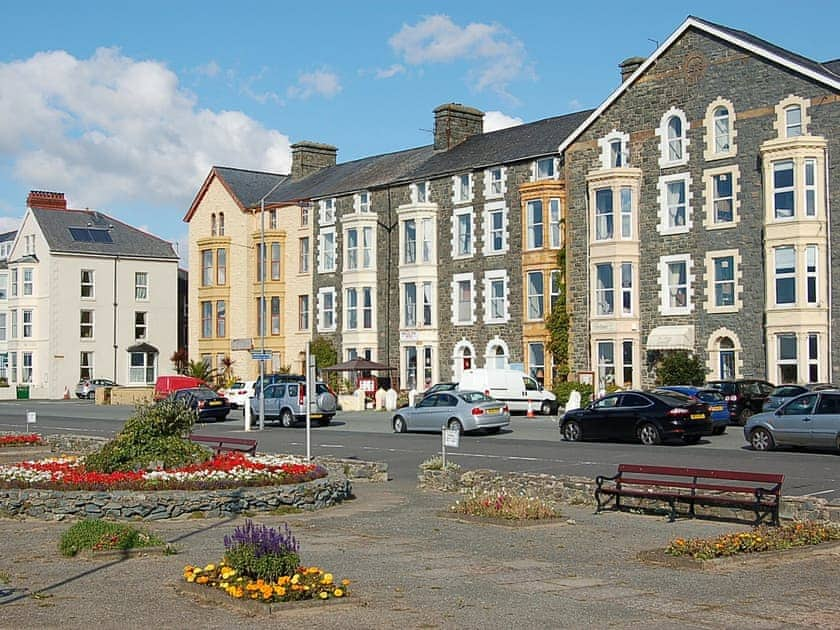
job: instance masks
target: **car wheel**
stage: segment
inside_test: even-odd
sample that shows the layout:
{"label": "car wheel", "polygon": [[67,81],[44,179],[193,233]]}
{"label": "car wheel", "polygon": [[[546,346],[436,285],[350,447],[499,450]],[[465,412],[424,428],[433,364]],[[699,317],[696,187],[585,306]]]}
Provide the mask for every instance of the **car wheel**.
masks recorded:
{"label": "car wheel", "polygon": [[652,445],[657,445],[661,443],[661,437],[659,431],[656,426],[650,423],[645,423],[640,428],[638,432],[638,436],[642,444],[649,446]]}
{"label": "car wheel", "polygon": [[404,433],[407,431],[407,427],[406,422],[402,416],[396,416],[393,420],[393,429],[395,433]]}
{"label": "car wheel", "polygon": [[86,397],[90,400],[95,398],[95,392],[92,391],[88,393]]}
{"label": "car wheel", "polygon": [[773,438],[769,431],[761,427],[758,427],[750,433],[750,444],[754,450],[763,451],[772,450],[775,446]]}
{"label": "car wheel", "polygon": [[686,444],[691,445],[696,444],[700,441],[701,437],[700,435],[693,435],[689,436],[684,436],[682,441]]}
{"label": "car wheel", "polygon": [[289,409],[284,409],[281,415],[281,425],[285,428],[291,428],[294,424],[294,417]]}
{"label": "car wheel", "polygon": [[551,415],[552,409],[551,403],[548,401],[544,401],[541,406],[540,413],[545,416]]}
{"label": "car wheel", "polygon": [[463,430],[461,422],[455,418],[452,418],[448,421],[446,426],[448,430],[452,431],[456,431],[460,434]]}
{"label": "car wheel", "polygon": [[563,425],[562,430],[562,435],[564,440],[572,442],[582,441],[582,431],[579,423],[574,420],[570,420]]}
{"label": "car wheel", "polygon": [[715,427],[713,430],[713,435],[720,435],[724,434],[726,430],[726,426],[718,426],[720,427]]}
{"label": "car wheel", "polygon": [[745,426],[749,418],[753,415],[753,411],[747,407],[745,407],[740,414],[738,418],[738,422],[740,426]]}

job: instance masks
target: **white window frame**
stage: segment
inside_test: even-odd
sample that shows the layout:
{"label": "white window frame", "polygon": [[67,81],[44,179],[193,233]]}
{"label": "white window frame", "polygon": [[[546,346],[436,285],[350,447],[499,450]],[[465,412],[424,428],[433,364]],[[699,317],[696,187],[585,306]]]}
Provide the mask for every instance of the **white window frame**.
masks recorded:
{"label": "white window frame", "polygon": [[346,258],[345,267],[345,271],[355,271],[359,269],[359,229],[355,227],[345,229],[345,254]]}
{"label": "white window frame", "polygon": [[148,312],[144,311],[134,311],[134,340],[143,340],[148,339]]}
{"label": "white window frame", "polygon": [[806,349],[808,380],[809,383],[815,383],[820,381],[820,367],[819,363],[820,353],[820,335],[817,333],[809,332],[806,336]]}
{"label": "white window frame", "polygon": [[366,287],[361,288],[362,297],[361,306],[362,313],[361,328],[367,330],[373,329],[375,326],[375,316],[376,312],[375,303],[375,287]]}
{"label": "white window frame", "polygon": [[[158,355],[155,353],[137,352],[129,353],[128,380],[130,384],[152,384],[156,381],[157,365],[157,361]],[[133,365],[135,356],[142,356],[142,365]],[[142,371],[142,380],[136,377],[138,371]],[[153,357],[150,365],[149,357]]]}
{"label": "white window frame", "polygon": [[0,311],[0,341],[7,341],[7,321],[8,313]]}
{"label": "white window frame", "polygon": [[[452,324],[456,326],[472,325],[476,323],[476,306],[475,281],[473,273],[460,273],[458,274],[453,274],[451,284],[452,312]],[[470,315],[469,319],[460,319],[460,311],[459,290],[462,283],[466,283],[469,285],[470,297]]]}
{"label": "white window frame", "polygon": [[214,271],[214,250],[211,248],[201,250],[201,261],[202,269],[201,267],[202,279],[201,286],[205,287],[214,285],[213,281],[215,276]]}
{"label": "white window frame", "polygon": [[29,339],[33,337],[34,329],[34,311],[31,309],[22,309],[22,338]]}
{"label": "white window frame", "polygon": [[[797,186],[796,161],[792,157],[784,159],[773,161],[771,165],[771,192],[773,219],[777,221],[795,220],[797,216]],[[776,186],[776,172],[789,171],[791,174],[791,185]],[[776,195],[782,195],[789,196],[792,203],[792,208],[781,208],[777,203]]]}
{"label": "white window frame", "polygon": [[335,198],[326,198],[318,201],[319,207],[319,224],[322,226],[334,225],[336,218],[336,202]]}
{"label": "white window frame", "polygon": [[[407,265],[413,265],[417,263],[417,218],[410,217],[402,220],[400,236],[401,238],[402,264]],[[413,231],[413,238],[409,239],[409,226]]]}
{"label": "white window frame", "polygon": [[22,270],[22,286],[23,296],[32,296],[34,291],[34,269],[30,267],[24,267]]}
{"label": "white window frame", "polygon": [[[715,310],[725,308],[734,307],[736,301],[737,279],[736,260],[734,255],[729,254],[712,257],[712,284],[711,295]],[[731,277],[727,279],[722,279],[718,277],[719,262],[727,261],[727,266],[731,266]],[[726,286],[730,286],[731,296],[731,303],[727,304],[719,303],[719,296],[726,293],[720,293]]]}
{"label": "white window frame", "polygon": [[[660,257],[658,265],[659,271],[660,299],[659,312],[663,315],[683,315],[691,313],[694,309],[693,296],[693,289],[695,278],[693,274],[693,266],[691,254],[681,254]],[[680,287],[682,285],[671,286],[669,276],[669,265],[684,263],[686,280],[685,287],[685,305],[671,305],[671,289]]]}
{"label": "white window frame", "polygon": [[212,338],[214,329],[213,325],[214,309],[214,300],[202,300],[200,303],[200,319],[201,325],[200,334],[202,339]]}
{"label": "white window frame", "polygon": [[430,281],[424,281],[418,284],[421,295],[418,299],[418,327],[433,327],[435,324],[435,314],[434,301],[435,297],[434,284]]}
{"label": "white window frame", "polygon": [[33,383],[34,353],[30,351],[23,351],[21,354],[21,383]]}
{"label": "white window frame", "polygon": [[[739,249],[707,251],[705,255],[705,283],[703,289],[705,293],[705,311],[712,313],[732,313],[740,311],[743,306],[742,301],[743,281],[742,260]],[[733,287],[733,303],[729,305],[717,305],[717,286],[730,282]],[[732,258],[732,280],[723,281],[718,279],[716,261],[724,258]]]}
{"label": "white window frame", "polygon": [[[509,282],[507,270],[496,270],[486,271],[484,275],[484,322],[488,324],[495,324],[504,323],[510,320],[510,311]],[[494,301],[500,306],[501,315],[497,317],[493,317],[493,311]],[[493,287],[501,284],[501,296],[495,296],[493,293]]]}
{"label": "white window frame", "polygon": [[[318,294],[318,313],[317,326],[318,332],[331,332],[336,330],[337,326],[335,315],[338,307],[336,303],[336,291],[334,287],[324,287],[319,289]],[[327,296],[330,296],[331,308],[327,308],[326,303]],[[329,322],[327,317],[329,314]]]}
{"label": "white window frame", "polygon": [[304,274],[309,274],[310,246],[310,239],[308,236],[299,238],[299,273]]}
{"label": "white window frame", "polygon": [[[772,268],[773,278],[773,305],[778,308],[790,308],[796,306],[799,292],[797,285],[797,271],[798,263],[797,248],[793,245],[784,244],[773,248]],[[779,255],[781,250],[792,252],[793,270],[780,272]],[[779,282],[791,283],[793,290],[793,299],[789,301],[779,302]],[[787,267],[781,267],[781,269],[790,269]]]}
{"label": "white window frame", "polygon": [[[774,127],[778,135],[778,139],[792,139],[809,135],[809,127],[811,122],[810,111],[810,107],[811,103],[809,99],[791,94],[780,101],[774,108],[776,117],[775,116]],[[792,135],[790,133],[791,129],[788,114],[792,107],[798,107],[800,112],[799,133]]]}
{"label": "white window frame", "polygon": [[[595,214],[594,220],[594,241],[610,241],[615,239],[616,222],[615,219],[615,190],[612,186],[595,188],[593,196],[594,199],[593,210]],[[609,208],[604,207],[604,212],[599,211],[601,210],[598,204],[599,193],[605,193],[600,196],[605,200],[609,197]]]}
{"label": "white window frame", "polygon": [[[452,216],[452,259],[463,259],[472,257],[475,252],[475,230],[473,206],[462,208],[454,210]],[[461,231],[460,233],[461,219],[461,218],[468,215],[469,237],[469,247],[467,253],[461,253]]]}
{"label": "white window frame", "polygon": [[[320,229],[319,238],[318,267],[319,273],[332,273],[336,271],[336,255],[337,251],[336,232],[334,227]],[[327,236],[331,237],[331,242],[327,241]],[[329,265],[330,261],[333,264]]]}
{"label": "white window frame", "polygon": [[[798,137],[803,135],[803,108],[799,103],[789,105],[784,108],[785,124],[785,137],[788,138]],[[793,114],[797,114],[794,118]]]}
{"label": "white window frame", "polygon": [[354,195],[354,211],[357,213],[371,213],[371,194],[367,191],[360,191]]}
{"label": "white window frame", "polygon": [[[802,378],[799,367],[799,339],[795,332],[777,332],[775,341],[776,349],[776,368],[777,382],[786,382],[782,380],[782,367],[792,365],[796,368],[797,376],[792,382],[797,382]],[[782,353],[781,351],[783,338],[789,339],[793,338],[794,342],[793,347],[795,355],[791,358],[782,358]]]}
{"label": "white window frame", "polygon": [[359,327],[359,292],[357,287],[347,287],[345,290],[345,314],[346,320],[344,323],[344,330],[357,330]]}
{"label": "white window frame", "polygon": [[[659,222],[656,230],[663,235],[679,234],[689,232],[693,225],[693,219],[692,204],[693,194],[691,190],[691,176],[687,172],[674,175],[661,176],[658,181],[657,186],[659,193]],[[683,225],[672,223],[672,213],[669,204],[669,185],[680,182],[684,189],[684,217],[685,221]]]}
{"label": "white window frame", "polygon": [[430,184],[427,180],[423,182],[418,182],[410,184],[410,195],[412,204],[423,204],[431,202],[430,195]]}
{"label": "white window frame", "polygon": [[309,320],[310,304],[309,295],[298,295],[298,330],[309,330],[310,324]]}
{"label": "white window frame", "polygon": [[[595,263],[593,273],[595,311],[592,317],[604,317],[611,318],[615,316],[616,312],[615,267],[614,262],[605,261]],[[610,281],[610,286],[602,285],[601,279]],[[604,271],[603,276],[600,271]]]}
{"label": "white window frame", "polygon": [[[544,342],[538,341],[530,341],[527,343],[528,355],[527,373],[538,382],[542,384],[545,380],[545,375],[546,371],[545,366],[545,356],[546,352]],[[534,349],[539,347],[542,361],[534,361]],[[537,375],[542,371],[542,377]]]}
{"label": "white window frame", "polygon": [[453,193],[453,201],[455,204],[470,203],[473,198],[473,173],[462,173],[452,177]]}
{"label": "white window frame", "polygon": [[805,303],[810,306],[818,306],[820,303],[820,293],[819,286],[820,282],[819,271],[819,249],[817,245],[813,244],[809,244],[805,246],[804,256],[805,258],[805,289],[804,291]]}
{"label": "white window frame", "polygon": [[[525,273],[525,292],[526,296],[525,309],[525,317],[526,321],[543,321],[545,318],[545,275],[543,270],[533,270]],[[541,292],[531,292],[531,284],[530,279],[532,275],[536,277],[538,274],[541,278],[542,286]],[[532,316],[531,309],[531,304],[532,300],[538,300],[542,304],[537,317]]]}
{"label": "white window frame", "polygon": [[814,158],[805,158],[803,161],[803,169],[802,174],[803,178],[804,198],[805,203],[804,210],[804,215],[807,219],[816,217],[817,211],[818,196],[817,181],[817,160]]}
{"label": "white window frame", "polygon": [[80,380],[89,380],[93,378],[94,374],[94,352],[90,351],[80,351],[80,362],[79,366],[80,370]]}
{"label": "white window frame", "polygon": [[[620,291],[620,301],[615,311],[623,317],[633,317],[636,310],[635,306],[636,302],[635,295],[635,265],[631,262],[627,261],[623,261],[617,266],[618,278],[618,282],[615,283]],[[629,308],[625,305],[629,302]]]}
{"label": "white window frame", "polygon": [[429,217],[421,217],[419,223],[420,261],[424,264],[431,264],[436,260],[435,243],[435,222],[433,218]]}
{"label": "white window frame", "polygon": [[[602,169],[626,168],[630,166],[629,161],[629,142],[630,138],[629,133],[624,133],[619,131],[614,128],[611,132],[597,141],[601,152],[600,159]],[[615,151],[616,144],[620,150]]]}
{"label": "white window frame", "polygon": [[[528,199],[525,203],[526,229],[526,235],[525,250],[537,250],[545,248],[545,211],[542,199]],[[532,209],[539,206],[539,212],[535,215]],[[539,218],[539,223],[533,221],[534,217]],[[539,243],[537,243],[537,234],[539,234]],[[539,231],[537,229],[538,225]]]}
{"label": "white window frame", "polygon": [[[659,142],[660,156],[658,161],[660,168],[667,168],[689,164],[689,148],[690,142],[689,135],[690,125],[684,112],[678,108],[672,107],[662,116],[659,127],[655,131],[655,135],[659,136]],[[669,124],[672,118],[678,118],[681,124],[681,135],[675,138],[669,137]],[[670,147],[674,141],[678,142],[681,149],[681,154],[677,159],[672,158]]]}
{"label": "white window frame", "polygon": [[134,272],[135,280],[135,301],[149,301],[149,291],[148,272]]}
{"label": "white window frame", "polygon": [[[731,165],[704,170],[703,174],[704,202],[704,213],[703,224],[706,229],[713,230],[735,227],[740,221],[740,196],[741,191],[740,178],[740,170],[738,165]],[[719,197],[716,183],[721,176],[726,176],[730,178],[731,197]],[[731,221],[718,221],[718,202],[730,201],[730,207]]]}
{"label": "white window frame", "polygon": [[556,157],[550,156],[534,160],[532,168],[532,181],[538,181],[553,180],[557,179],[558,169],[558,161]]}
{"label": "white window frame", "polygon": [[506,167],[502,166],[494,166],[487,168],[484,172],[484,195],[485,199],[494,199],[502,197],[506,194],[507,190],[506,185]]}
{"label": "white window frame", "polygon": [[418,283],[413,282],[405,282],[401,283],[402,327],[413,329],[417,328],[418,296]]}
{"label": "white window frame", "polygon": [[[93,340],[95,337],[95,311],[92,309],[80,309],[80,317],[79,321],[80,325],[80,333],[79,338],[82,340]],[[16,311],[12,309],[12,338],[17,338],[17,322]],[[83,313],[90,313],[90,321],[85,323]],[[83,329],[89,329],[90,333],[87,337],[83,333]]]}
{"label": "white window frame", "polygon": [[559,249],[563,247],[563,232],[562,228],[563,220],[563,206],[561,198],[549,198],[548,209],[548,247],[551,249]]}
{"label": "white window frame", "polygon": [[[704,119],[704,132],[705,146],[703,154],[704,160],[711,161],[735,156],[737,152],[736,140],[737,134],[735,127],[736,117],[735,107],[731,100],[720,97],[710,103],[707,108]],[[723,117],[718,115],[719,110],[724,110],[726,114],[726,138],[729,144],[724,147],[718,147],[720,135],[718,121]]]}
{"label": "white window frame", "polygon": [[[485,208],[484,245],[483,254],[487,256],[502,254],[508,252],[508,209],[506,205],[503,201],[486,203]],[[501,227],[497,230],[493,225],[493,218],[495,214],[501,217]],[[494,233],[500,232],[501,247],[497,248],[494,247]]]}

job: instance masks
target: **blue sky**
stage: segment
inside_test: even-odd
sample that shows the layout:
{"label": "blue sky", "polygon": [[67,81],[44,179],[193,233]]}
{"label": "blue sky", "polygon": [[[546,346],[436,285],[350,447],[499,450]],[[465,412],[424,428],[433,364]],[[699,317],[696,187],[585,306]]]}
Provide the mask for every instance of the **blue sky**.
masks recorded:
{"label": "blue sky", "polygon": [[[5,5],[0,53],[0,230],[15,228],[24,211],[27,191],[34,188],[65,192],[72,207],[98,209],[183,245],[188,228],[181,219],[212,164],[286,172],[291,142],[311,140],[337,145],[341,161],[430,143],[434,106],[457,101],[487,111],[486,127],[495,128],[597,106],[619,83],[618,63],[629,56],[647,55],[691,14],[749,32],[818,61],[840,58],[836,37],[840,3],[827,1],[695,2],[668,1],[563,3],[459,2],[239,2],[148,0],[142,3],[41,1]],[[788,15],[793,6],[805,19]]]}

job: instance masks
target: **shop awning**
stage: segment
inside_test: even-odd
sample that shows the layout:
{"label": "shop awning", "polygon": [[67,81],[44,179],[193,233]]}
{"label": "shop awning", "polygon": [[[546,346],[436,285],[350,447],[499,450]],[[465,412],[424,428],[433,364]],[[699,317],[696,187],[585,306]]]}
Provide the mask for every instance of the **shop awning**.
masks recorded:
{"label": "shop awning", "polygon": [[693,325],[673,325],[669,326],[660,326],[653,329],[648,335],[646,347],[647,350],[694,350],[694,346],[695,334]]}

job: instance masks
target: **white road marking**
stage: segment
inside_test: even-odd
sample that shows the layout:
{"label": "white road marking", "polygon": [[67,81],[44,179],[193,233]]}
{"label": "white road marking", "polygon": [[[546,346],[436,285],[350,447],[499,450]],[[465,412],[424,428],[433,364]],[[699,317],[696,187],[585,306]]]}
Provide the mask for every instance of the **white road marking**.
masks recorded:
{"label": "white road marking", "polygon": [[345,448],[345,446],[340,444],[319,444],[318,446],[322,447],[323,448]]}
{"label": "white road marking", "polygon": [[834,493],[838,490],[836,489],[831,489],[829,490],[819,491],[806,494],[806,495],[803,496],[811,496]]}

